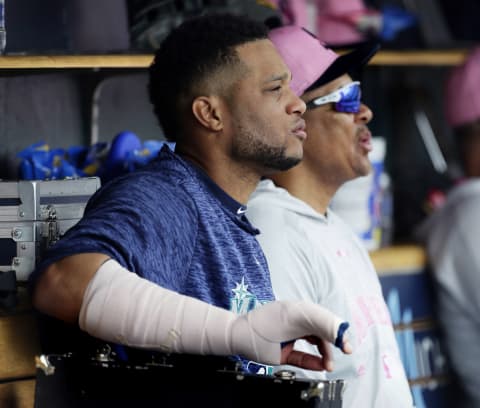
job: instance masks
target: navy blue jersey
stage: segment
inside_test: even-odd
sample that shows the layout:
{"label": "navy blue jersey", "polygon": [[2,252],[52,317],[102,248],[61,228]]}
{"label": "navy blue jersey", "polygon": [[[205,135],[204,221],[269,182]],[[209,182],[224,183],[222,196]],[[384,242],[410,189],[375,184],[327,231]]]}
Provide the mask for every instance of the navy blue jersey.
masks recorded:
{"label": "navy blue jersey", "polygon": [[161,286],[232,311],[239,314],[247,312],[258,305],[274,300],[266,260],[255,237],[258,232],[244,216],[245,207],[226,194],[203,172],[165,147],[160,153],[158,159],[145,168],[112,181],[101,188],[89,201],[84,216],[64,237],[48,250],[39,266],[32,276],[33,281],[50,264],[69,255],[91,252],[103,253],[118,261],[125,268]]}

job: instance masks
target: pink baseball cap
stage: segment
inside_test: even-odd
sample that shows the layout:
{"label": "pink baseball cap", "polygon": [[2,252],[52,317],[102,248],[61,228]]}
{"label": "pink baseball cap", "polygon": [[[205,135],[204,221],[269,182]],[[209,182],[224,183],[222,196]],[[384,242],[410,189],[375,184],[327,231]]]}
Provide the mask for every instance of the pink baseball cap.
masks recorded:
{"label": "pink baseball cap", "polygon": [[365,41],[367,37],[356,27],[356,20],[359,16],[371,13],[365,6],[363,0],[324,0],[317,3],[317,22],[316,33],[322,40],[331,45],[340,45],[359,43]]}
{"label": "pink baseball cap", "polygon": [[292,73],[291,89],[298,95],[302,95],[306,91],[320,86],[335,79],[344,74],[352,72],[367,64],[379,48],[379,43],[365,43],[358,46],[352,51],[341,56],[325,46],[317,37],[305,29],[297,26],[285,26],[273,29],[269,33],[269,38],[274,44],[277,50]]}
{"label": "pink baseball cap", "polygon": [[447,122],[454,127],[465,125],[480,118],[480,97],[479,93],[480,67],[480,47],[476,47],[469,55],[463,64],[456,67],[451,70],[447,79],[445,89],[445,113]]}

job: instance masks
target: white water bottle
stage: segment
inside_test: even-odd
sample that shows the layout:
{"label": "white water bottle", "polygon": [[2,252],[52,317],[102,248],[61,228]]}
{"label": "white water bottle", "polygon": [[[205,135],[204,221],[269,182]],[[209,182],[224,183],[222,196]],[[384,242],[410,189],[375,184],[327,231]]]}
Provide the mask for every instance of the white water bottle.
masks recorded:
{"label": "white water bottle", "polygon": [[5,16],[5,0],[0,0],[0,54],[4,54],[6,45],[6,37]]}
{"label": "white water bottle", "polygon": [[0,54],[4,54],[5,52],[5,47],[7,44],[7,31],[5,28],[5,0],[0,0]]}

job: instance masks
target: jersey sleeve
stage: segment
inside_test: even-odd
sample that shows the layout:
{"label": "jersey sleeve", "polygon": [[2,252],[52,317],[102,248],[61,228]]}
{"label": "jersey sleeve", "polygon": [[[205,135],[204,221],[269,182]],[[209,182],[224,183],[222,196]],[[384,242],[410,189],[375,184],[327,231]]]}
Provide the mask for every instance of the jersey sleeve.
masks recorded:
{"label": "jersey sleeve", "polygon": [[178,281],[183,277],[178,276],[179,265],[189,265],[197,229],[196,210],[192,201],[182,188],[157,181],[154,174],[140,172],[128,177],[113,181],[97,192],[88,203],[83,218],[72,228],[52,247],[48,250],[31,279],[35,279],[48,265],[70,255],[95,252],[105,254],[118,261],[121,265],[143,277],[155,281],[161,270],[162,279]]}

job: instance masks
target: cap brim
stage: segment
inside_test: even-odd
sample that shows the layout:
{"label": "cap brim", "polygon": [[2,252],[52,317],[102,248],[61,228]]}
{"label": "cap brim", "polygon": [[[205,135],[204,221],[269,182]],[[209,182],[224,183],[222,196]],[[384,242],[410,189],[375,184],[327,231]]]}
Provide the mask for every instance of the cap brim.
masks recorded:
{"label": "cap brim", "polygon": [[345,74],[351,74],[358,70],[367,64],[380,48],[380,44],[377,42],[365,42],[358,46],[352,51],[346,54],[339,56],[327,69],[320,77],[320,78],[307,88],[306,91],[308,91],[323,85]]}

